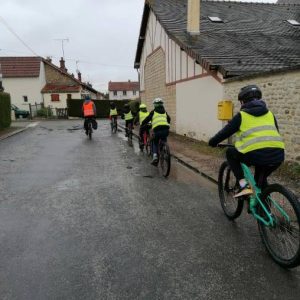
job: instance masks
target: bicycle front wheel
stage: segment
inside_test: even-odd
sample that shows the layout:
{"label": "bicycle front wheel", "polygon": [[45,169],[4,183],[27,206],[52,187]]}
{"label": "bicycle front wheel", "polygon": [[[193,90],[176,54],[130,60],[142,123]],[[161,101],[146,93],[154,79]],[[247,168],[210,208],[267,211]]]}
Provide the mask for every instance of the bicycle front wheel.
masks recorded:
{"label": "bicycle front wheel", "polygon": [[[300,204],[295,195],[287,189],[279,184],[272,184],[263,190],[261,198],[262,201],[271,215],[273,220],[273,225],[267,226],[258,220],[259,231],[263,241],[269,253],[275,262],[284,267],[291,268],[298,266],[300,263]],[[258,209],[258,214],[263,217],[266,215],[261,205]]]}
{"label": "bicycle front wheel", "polygon": [[233,220],[239,217],[243,209],[243,200],[234,198],[234,194],[238,191],[238,183],[227,161],[222,163],[219,171],[218,180],[218,189],[220,201],[223,210],[225,214],[229,220]]}
{"label": "bicycle front wheel", "polygon": [[171,163],[171,159],[170,152],[168,144],[164,143],[161,146],[160,151],[160,155],[159,159],[160,163],[160,166],[162,170],[162,173],[164,177],[168,177],[169,173],[170,173]]}

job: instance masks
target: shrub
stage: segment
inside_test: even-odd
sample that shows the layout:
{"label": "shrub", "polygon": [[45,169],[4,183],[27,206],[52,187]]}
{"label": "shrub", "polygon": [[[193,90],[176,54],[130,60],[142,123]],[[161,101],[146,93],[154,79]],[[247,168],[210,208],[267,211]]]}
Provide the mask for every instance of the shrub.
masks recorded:
{"label": "shrub", "polygon": [[0,92],[0,129],[9,127],[11,123],[11,105],[10,96],[9,94]]}
{"label": "shrub", "polygon": [[44,107],[45,108],[42,108],[38,110],[37,111],[37,116],[40,117],[49,117],[53,115],[52,110],[48,108]]}

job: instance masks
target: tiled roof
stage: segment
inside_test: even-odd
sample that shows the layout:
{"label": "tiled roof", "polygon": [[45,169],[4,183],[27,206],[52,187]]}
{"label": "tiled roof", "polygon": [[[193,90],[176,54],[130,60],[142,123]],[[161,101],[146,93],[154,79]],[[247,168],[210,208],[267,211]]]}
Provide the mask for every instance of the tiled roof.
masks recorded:
{"label": "tiled roof", "polygon": [[[204,67],[220,71],[225,78],[229,77],[279,69],[300,67],[300,27],[289,24],[286,20],[293,19],[300,21],[300,5],[289,5],[258,3],[232,2],[201,0],[201,16],[200,35],[196,36],[189,35],[186,30],[187,16],[187,0],[146,0],[135,62],[135,68],[139,67],[150,9],[151,8],[171,39],[175,41]],[[210,21],[208,16],[216,16],[222,19],[223,23],[215,23]]]}
{"label": "tiled roof", "polygon": [[125,82],[112,82],[110,81],[108,86],[108,90],[111,91],[138,91],[139,89],[139,82],[133,82],[129,81]]}
{"label": "tiled roof", "polygon": [[46,84],[41,91],[43,93],[64,93],[79,92],[80,90],[80,85],[68,85],[50,84]]}
{"label": "tiled roof", "polygon": [[41,58],[39,57],[0,57],[1,71],[2,69],[3,78],[14,77],[39,77],[40,72],[40,68]]}

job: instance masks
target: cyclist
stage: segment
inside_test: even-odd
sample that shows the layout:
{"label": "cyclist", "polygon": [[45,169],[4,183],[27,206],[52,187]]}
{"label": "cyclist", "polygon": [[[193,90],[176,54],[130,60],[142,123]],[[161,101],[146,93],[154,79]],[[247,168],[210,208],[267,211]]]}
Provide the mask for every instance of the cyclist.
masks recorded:
{"label": "cyclist", "polygon": [[134,118],[132,112],[130,108],[130,106],[127,102],[124,106],[123,115],[124,120],[125,118],[125,128],[126,132],[125,135],[127,138],[128,134],[128,128],[131,123],[131,127],[133,130],[133,124]]}
{"label": "cyclist", "polygon": [[143,120],[142,125],[143,126],[144,126],[151,122],[151,126],[153,131],[153,158],[151,164],[156,166],[158,163],[158,144],[160,139],[164,141],[167,141],[167,137],[169,134],[169,130],[171,118],[170,117],[167,113],[164,107],[164,103],[162,99],[160,98],[155,98],[153,101],[154,108],[147,117]]}
{"label": "cyclist", "polygon": [[117,124],[118,111],[117,113],[116,104],[113,102],[111,102],[110,105],[110,115],[109,117],[111,121],[111,126],[113,129],[112,125],[113,127],[113,119]]}
{"label": "cyclist", "polygon": [[144,142],[143,137],[144,132],[149,132],[151,128],[151,124],[149,124],[149,123],[144,126],[142,126],[142,123],[145,118],[149,115],[149,112],[147,111],[147,107],[146,105],[142,103],[139,107],[139,112],[136,116],[134,122],[134,124],[140,123],[139,136],[139,140],[140,148],[144,146]]}
{"label": "cyclist", "polygon": [[84,118],[84,127],[86,135],[88,135],[88,122],[91,121],[93,129],[97,129],[96,115],[97,115],[96,111],[96,107],[94,102],[91,99],[89,95],[85,95],[85,100],[82,106],[82,110]]}
{"label": "cyclist", "polygon": [[209,140],[209,146],[216,147],[222,141],[236,133],[236,138],[235,147],[231,147],[227,149],[226,156],[229,164],[235,176],[239,182],[240,188],[235,197],[253,194],[252,189],[246,181],[243,172],[240,162],[255,166],[255,180],[262,189],[267,185],[267,178],[273,171],[277,169],[284,160],[284,144],[279,132],[276,119],[272,112],[268,110],[266,104],[262,99],[262,91],[255,85],[249,85],[242,88],[239,93],[238,98],[241,104],[241,109],[225,127]]}

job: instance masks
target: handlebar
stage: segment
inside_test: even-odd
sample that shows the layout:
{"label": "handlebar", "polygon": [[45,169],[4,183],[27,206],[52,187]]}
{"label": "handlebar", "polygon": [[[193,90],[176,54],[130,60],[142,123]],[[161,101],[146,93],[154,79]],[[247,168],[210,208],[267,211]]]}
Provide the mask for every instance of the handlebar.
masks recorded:
{"label": "handlebar", "polygon": [[230,148],[231,146],[231,148],[235,146],[233,144],[229,144],[221,143],[223,144],[218,144],[217,147],[222,148]]}

